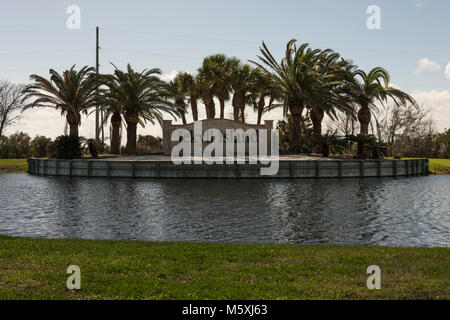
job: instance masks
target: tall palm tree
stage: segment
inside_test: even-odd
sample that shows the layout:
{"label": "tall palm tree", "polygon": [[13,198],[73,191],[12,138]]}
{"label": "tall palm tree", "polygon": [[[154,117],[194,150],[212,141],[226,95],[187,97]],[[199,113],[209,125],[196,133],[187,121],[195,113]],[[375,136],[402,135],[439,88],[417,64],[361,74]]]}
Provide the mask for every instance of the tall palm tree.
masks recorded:
{"label": "tall palm tree", "polygon": [[320,80],[320,72],[319,72],[321,56],[320,55],[322,51],[317,49],[315,50],[311,49],[308,44],[303,44],[299,47],[296,46],[296,40],[292,39],[287,44],[284,58],[279,62],[274,58],[264,42],[260,48],[261,56],[257,55],[261,63],[250,61],[272,75],[273,79],[282,90],[284,115],[290,114],[292,117],[292,125],[290,147],[290,153],[298,153],[303,151],[302,135],[303,127],[302,129],[303,118],[302,114],[306,105],[311,106],[317,105],[318,98],[323,91],[319,84]]}
{"label": "tall palm tree", "polygon": [[208,57],[205,59],[209,65],[210,64],[213,77],[212,82],[212,87],[214,94],[218,99],[220,104],[220,118],[224,119],[225,102],[230,99],[231,87],[231,81],[232,73],[236,65],[239,64],[239,60],[236,58],[230,58],[223,54],[217,54]]}
{"label": "tall palm tree", "polygon": [[[263,114],[271,110],[275,101],[281,99],[281,90],[267,73],[262,70],[258,68],[255,71],[253,81],[251,85],[249,97],[249,102],[253,107],[254,111],[257,112],[257,125],[261,124]],[[266,105],[266,100],[269,99],[269,103],[270,104]]]}
{"label": "tall palm tree", "polygon": [[[390,97],[397,105],[409,102],[414,106],[417,107],[417,103],[413,97],[406,93],[389,85],[390,79],[389,73],[383,68],[377,67],[366,73],[360,69],[352,72],[352,80],[349,87],[349,93],[356,103],[359,105],[358,118],[361,127],[360,132],[362,136],[367,136],[369,133],[369,127],[371,120],[372,109],[376,109],[375,103],[378,102],[383,105]],[[366,158],[367,156],[364,146],[359,147],[359,155]]]}
{"label": "tall palm tree", "polygon": [[138,123],[144,126],[147,120],[153,124],[157,121],[161,124],[164,111],[175,117],[177,113],[170,100],[170,95],[168,91],[167,84],[159,78],[161,70],[156,68],[139,72],[134,71],[128,63],[126,72],[120,70],[116,67],[113,75],[106,75],[102,77],[103,83],[107,88],[103,94],[105,103],[114,103],[120,105],[127,127],[127,154],[136,154],[137,126]]}
{"label": "tall palm tree", "polygon": [[35,82],[26,86],[24,90],[24,96],[23,101],[31,101],[24,106],[23,110],[36,107],[46,107],[55,109],[60,111],[61,115],[65,116],[70,129],[70,135],[78,136],[78,128],[81,123],[81,113],[87,114],[89,108],[96,106],[97,102],[96,96],[97,83],[95,77],[94,68],[86,66],[77,72],[74,65],[71,69],[64,71],[61,76],[57,71],[50,69],[50,80],[34,74],[29,77]]}
{"label": "tall palm tree", "polygon": [[245,107],[249,99],[249,94],[252,87],[254,80],[256,72],[251,66],[247,64],[243,64],[239,63],[234,65],[231,78],[231,83],[233,91],[233,96],[232,101],[234,121],[240,121],[245,123]]}
{"label": "tall palm tree", "polygon": [[350,61],[342,59],[339,54],[328,49],[321,52],[320,57],[319,71],[318,92],[322,91],[316,98],[316,103],[311,105],[305,105],[309,110],[310,119],[313,125],[313,153],[322,153],[322,121],[326,113],[332,120],[337,119],[337,110],[349,114],[354,113],[352,101],[346,93],[346,89],[348,85],[348,72],[353,66]]}
{"label": "tall palm tree", "polygon": [[197,77],[199,85],[201,89],[201,99],[205,107],[207,119],[211,119],[215,118],[215,114],[214,89],[214,79],[215,79],[213,67],[206,57],[203,62],[201,67],[198,69],[198,73]]}
{"label": "tall palm tree", "polygon": [[186,72],[180,73],[175,77],[174,81],[178,82],[181,87],[181,90],[189,97],[188,100],[189,100],[194,121],[198,121],[198,109],[197,102],[201,94],[200,85],[199,87],[198,79],[190,74]]}
{"label": "tall palm tree", "polygon": [[[108,98],[103,94],[104,90],[99,90],[100,94],[99,98],[102,102],[100,107],[101,107],[104,113],[103,122],[105,125],[110,117],[111,127],[110,137],[111,145],[111,154],[120,154],[121,140],[122,111],[122,107],[121,104],[114,100]],[[101,75],[99,78],[101,79]]]}
{"label": "tall palm tree", "polygon": [[187,104],[185,100],[185,93],[178,78],[176,78],[168,83],[168,90],[170,95],[173,100],[173,105],[177,111],[181,118],[183,124],[187,124],[186,116],[187,110]]}

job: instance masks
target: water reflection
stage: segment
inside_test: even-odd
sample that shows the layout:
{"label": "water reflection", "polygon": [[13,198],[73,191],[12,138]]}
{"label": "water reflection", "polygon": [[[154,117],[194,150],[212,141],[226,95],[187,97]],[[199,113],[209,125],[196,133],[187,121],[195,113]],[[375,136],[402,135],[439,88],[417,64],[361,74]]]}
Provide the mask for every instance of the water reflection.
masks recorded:
{"label": "water reflection", "polygon": [[226,242],[323,244],[370,244],[400,246],[448,246],[450,242],[450,180],[449,176],[422,177],[407,179],[281,180],[167,180],[91,179],[60,177],[39,177],[13,174],[0,176],[0,233],[5,235],[74,238],[173,241],[203,241]]}

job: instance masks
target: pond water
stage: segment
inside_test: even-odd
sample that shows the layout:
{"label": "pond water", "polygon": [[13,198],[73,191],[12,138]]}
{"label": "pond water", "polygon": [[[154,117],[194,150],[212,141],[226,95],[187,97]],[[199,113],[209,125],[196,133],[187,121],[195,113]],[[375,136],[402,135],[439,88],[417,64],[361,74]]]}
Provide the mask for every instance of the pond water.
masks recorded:
{"label": "pond water", "polygon": [[318,244],[441,247],[450,245],[450,176],[436,176],[390,179],[282,180],[161,180],[95,179],[60,177],[41,177],[22,174],[0,174],[0,234],[14,236],[35,237],[165,241]]}

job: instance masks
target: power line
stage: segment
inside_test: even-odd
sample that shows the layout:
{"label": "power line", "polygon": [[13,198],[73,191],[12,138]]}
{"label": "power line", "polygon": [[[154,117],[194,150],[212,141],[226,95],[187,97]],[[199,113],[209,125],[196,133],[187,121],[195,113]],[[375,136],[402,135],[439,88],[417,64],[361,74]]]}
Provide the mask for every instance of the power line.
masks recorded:
{"label": "power line", "polygon": [[58,50],[38,51],[32,51],[12,52],[6,52],[0,53],[0,55],[20,55],[39,54],[59,53],[69,53],[86,51],[90,51],[95,50],[92,48],[90,49],[76,49]]}
{"label": "power line", "polygon": [[[261,45],[263,41],[259,42],[248,40],[237,39],[221,38],[209,37],[190,35],[183,34],[161,33],[142,31],[125,30],[108,28],[104,28],[104,30],[112,31],[116,32],[129,33],[140,34],[153,36],[166,37],[172,37],[205,40],[218,41],[231,42],[251,44]],[[397,54],[402,55],[425,56],[444,57],[450,59],[450,55],[431,54],[424,52],[417,52],[395,51],[371,50],[354,49],[348,48],[339,47],[335,50],[341,50],[353,52],[362,52],[382,54]],[[276,42],[271,42],[269,44],[278,45],[286,45],[286,43]],[[268,41],[265,43],[269,43]]]}
{"label": "power line", "polygon": [[29,33],[40,32],[53,32],[72,31],[90,31],[96,28],[91,28],[73,29],[63,28],[59,28],[57,29],[14,29],[4,30],[0,30],[0,33],[24,33],[31,32]]}

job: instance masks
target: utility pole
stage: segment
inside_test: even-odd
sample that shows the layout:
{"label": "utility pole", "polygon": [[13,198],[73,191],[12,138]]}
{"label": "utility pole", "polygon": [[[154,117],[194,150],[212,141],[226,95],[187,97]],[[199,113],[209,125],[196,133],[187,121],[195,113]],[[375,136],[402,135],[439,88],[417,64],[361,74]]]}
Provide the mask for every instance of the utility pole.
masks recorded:
{"label": "utility pole", "polygon": [[[99,28],[97,25],[96,30],[96,73],[98,76],[99,72]],[[95,139],[98,143],[100,134],[99,131],[99,114],[98,99],[97,102],[95,116]],[[97,100],[98,98],[98,91],[97,93]]]}

